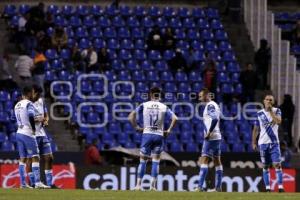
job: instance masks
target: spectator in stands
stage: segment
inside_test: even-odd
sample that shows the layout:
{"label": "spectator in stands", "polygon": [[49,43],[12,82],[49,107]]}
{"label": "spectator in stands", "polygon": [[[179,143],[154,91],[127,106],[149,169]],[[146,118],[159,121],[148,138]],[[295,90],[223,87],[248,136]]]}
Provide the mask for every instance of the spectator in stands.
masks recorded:
{"label": "spectator in stands", "polygon": [[77,44],[75,44],[72,48],[71,53],[71,57],[72,65],[71,63],[72,69],[70,71],[78,70],[80,71],[84,71],[84,62]]}
{"label": "spectator in stands", "polygon": [[49,27],[53,27],[55,26],[54,19],[53,13],[52,15],[49,11],[48,13],[47,11],[45,20],[44,25],[44,31],[47,32],[47,30]]}
{"label": "spectator in stands", "polygon": [[282,141],[281,143],[280,141],[281,158],[281,164],[283,168],[289,168],[291,167],[291,163],[290,163],[292,155],[292,152],[291,151],[287,146],[286,142]]}
{"label": "spectator in stands", "polygon": [[300,20],[298,20],[296,25],[292,32],[292,36],[294,41],[296,44],[300,44]]}
{"label": "spectator in stands", "polygon": [[280,106],[280,107],[282,114],[282,126],[283,130],[286,134],[286,138],[285,138],[289,147],[292,147],[293,143],[292,134],[292,129],[293,121],[295,110],[295,105],[293,104],[291,95],[285,93],[283,102]]}
{"label": "spectator in stands", "polygon": [[175,74],[178,70],[182,71],[182,70],[186,71],[187,69],[187,62],[180,49],[176,49],[175,55],[168,63],[168,64],[170,67],[171,71]]}
{"label": "spectator in stands", "polygon": [[17,88],[17,86],[15,82],[13,81],[11,71],[10,73],[9,67],[9,63],[8,65],[9,59],[9,57],[6,51],[0,57],[0,90],[6,89],[11,90]]}
{"label": "spectator in stands", "polygon": [[260,47],[256,53],[255,54],[255,59],[256,69],[260,82],[259,88],[262,89],[268,89],[268,76],[269,66],[271,58],[271,50],[268,46],[268,44],[267,40],[263,39],[261,40],[260,41]]}
{"label": "spectator in stands", "polygon": [[39,31],[37,27],[39,26],[36,20],[32,20],[30,17],[29,20],[26,22],[25,27],[24,45],[24,48],[27,53],[30,54],[32,53],[33,49],[37,47],[37,42],[36,35]]}
{"label": "spectator in stands", "polygon": [[217,74],[216,65],[215,67],[215,62],[210,62],[206,67],[202,73],[202,76],[205,89],[206,87],[210,92],[215,94],[216,93],[217,81],[217,77],[216,79]]}
{"label": "spectator in stands", "polygon": [[22,88],[31,84],[32,83],[31,78],[31,68],[33,67],[34,63],[33,64],[33,59],[26,54],[25,52],[21,52],[20,56],[17,59],[15,65],[16,70],[18,75],[22,82],[21,88]]}
{"label": "spectator in stands", "polygon": [[63,28],[62,27],[58,27],[56,28],[55,29],[53,36],[52,34],[51,40],[53,48],[56,48],[58,52],[59,51],[63,48],[65,48],[67,45],[68,38],[67,34]]}
{"label": "spectator in stands", "polygon": [[51,48],[52,47],[51,40],[51,39],[48,35],[41,31],[42,32],[37,33],[36,37],[37,39],[37,45],[42,51],[46,51],[46,50]]}
{"label": "spectator in stands", "polygon": [[187,68],[188,68],[187,72],[189,72],[195,69],[197,69],[197,65],[196,56],[196,50],[192,48],[190,48],[189,51],[189,55],[187,59]]}
{"label": "spectator in stands", "polygon": [[41,2],[36,6],[30,7],[32,8],[28,11],[30,15],[30,18],[37,20],[44,20],[45,18],[45,13],[44,8],[45,10],[45,4],[42,2]]}
{"label": "spectator in stands", "polygon": [[42,87],[42,92],[43,94],[45,90],[44,89],[45,68],[47,64],[47,60],[42,50],[40,49],[36,49],[35,51],[34,64],[32,68],[31,69],[32,74],[34,83],[40,87],[41,89]]}
{"label": "spectator in stands", "polygon": [[164,47],[165,50],[174,49],[175,49],[176,42],[175,39],[173,32],[171,28],[167,28],[162,40]]}
{"label": "spectator in stands", "polygon": [[110,59],[106,48],[101,48],[98,54],[98,62],[100,66],[98,67],[100,67],[100,71],[104,71],[109,69],[110,63]]}
{"label": "spectator in stands", "polygon": [[98,147],[99,141],[98,139],[93,139],[92,144],[88,145],[85,150],[84,154],[85,160],[85,165],[101,165],[103,164],[103,160],[101,156],[100,155]]}
{"label": "spectator in stands", "polygon": [[162,43],[162,34],[158,26],[154,26],[153,30],[149,33],[147,40],[148,48],[148,50],[158,50],[162,51],[163,50],[162,45],[163,41]]}
{"label": "spectator in stands", "polygon": [[242,103],[251,102],[255,101],[254,100],[256,86],[257,80],[257,75],[253,68],[253,65],[250,63],[248,63],[245,70],[241,72],[240,79],[240,81],[243,87]]}
{"label": "spectator in stands", "polygon": [[25,26],[27,22],[29,15],[27,14],[23,15],[20,15],[20,18],[18,20],[18,27],[16,31],[14,41],[18,49],[21,50],[23,48],[24,50],[24,47],[22,47],[23,41],[24,43],[24,38],[26,30]]}
{"label": "spectator in stands", "polygon": [[204,65],[207,66],[211,63],[214,62],[215,62],[215,61],[212,56],[209,52],[205,51],[204,56]]}
{"label": "spectator in stands", "polygon": [[82,57],[84,61],[85,65],[85,70],[88,74],[89,73],[92,71],[97,71],[98,69],[97,60],[98,62],[98,57],[96,52],[93,47],[94,46],[90,46],[89,48],[83,50],[81,54]]}

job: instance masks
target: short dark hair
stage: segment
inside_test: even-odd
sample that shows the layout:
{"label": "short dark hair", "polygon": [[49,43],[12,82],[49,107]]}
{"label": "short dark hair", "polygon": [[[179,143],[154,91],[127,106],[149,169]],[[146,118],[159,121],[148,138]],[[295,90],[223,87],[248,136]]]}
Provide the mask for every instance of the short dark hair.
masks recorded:
{"label": "short dark hair", "polygon": [[26,96],[30,93],[32,92],[32,86],[25,86],[22,91],[22,95]]}
{"label": "short dark hair", "polygon": [[38,93],[39,94],[41,94],[43,91],[41,87],[35,84],[32,86],[32,87],[34,91]]}
{"label": "short dark hair", "polygon": [[150,94],[161,94],[161,89],[158,87],[152,87],[150,90]]}

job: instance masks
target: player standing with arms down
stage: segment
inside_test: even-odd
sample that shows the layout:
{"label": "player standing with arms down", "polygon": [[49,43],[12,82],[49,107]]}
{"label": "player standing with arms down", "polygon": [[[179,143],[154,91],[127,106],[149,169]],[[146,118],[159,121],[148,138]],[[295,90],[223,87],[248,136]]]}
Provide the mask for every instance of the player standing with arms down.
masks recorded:
{"label": "player standing with arms down", "polygon": [[274,103],[274,97],[271,95],[266,95],[263,102],[265,108],[257,112],[257,120],[254,127],[253,131],[252,140],[252,146],[254,150],[257,150],[257,144],[256,140],[258,135],[258,127],[260,130],[258,142],[260,152],[261,160],[263,164],[263,177],[266,189],[267,192],[271,192],[270,183],[270,174],[269,169],[273,166],[275,167],[279,192],[284,192],[283,185],[283,177],[281,165],[281,154],[279,144],[278,132],[278,128],[281,123],[281,112],[279,108],[273,107]]}
{"label": "player standing with arms down", "polygon": [[221,134],[219,126],[220,118],[220,113],[221,115],[220,109],[217,103],[211,100],[210,93],[208,89],[205,88],[200,91],[199,96],[199,100],[204,103],[205,103],[205,107],[203,112],[204,132],[204,141],[202,149],[200,163],[199,182],[199,186],[194,191],[205,191],[204,186],[204,182],[206,178],[208,171],[208,166],[209,158],[212,158],[213,160],[216,172],[215,175],[215,191],[222,191],[221,186],[223,173],[223,169],[221,161]]}
{"label": "player standing with arms down", "polygon": [[[156,87],[150,89],[150,96],[151,100],[143,103],[137,107],[135,111],[132,111],[129,115],[129,120],[135,129],[136,131],[143,132],[141,145],[140,152],[140,162],[138,168],[138,176],[136,185],[135,190],[141,190],[141,182],[146,170],[146,164],[148,159],[151,158],[152,153],[152,166],[151,175],[152,177],[150,190],[156,190],[156,181],[159,171],[160,154],[163,150],[164,146],[164,137],[168,136],[175,125],[177,120],[177,116],[165,105],[159,101],[161,94],[161,90]],[[140,127],[137,123],[136,114],[141,112],[143,113],[143,127]],[[170,117],[172,120],[169,127],[165,132],[164,125],[165,117]]]}
{"label": "player standing with arms down", "polygon": [[[46,106],[42,98],[41,97],[42,92],[42,88],[34,84],[33,89],[36,93],[36,95],[34,99],[33,98],[33,103],[35,111],[35,119],[36,135],[36,139],[38,146],[40,154],[41,155],[43,156],[45,165],[44,167],[45,171],[46,183],[49,187],[56,188],[58,188],[52,183],[53,181],[53,175],[52,168],[53,156],[52,152],[51,145],[43,127],[48,125],[49,118]],[[32,172],[28,173],[30,179],[31,185],[35,185],[35,182],[34,177]],[[28,163],[32,163],[30,158]]]}
{"label": "player standing with arms down", "polygon": [[34,107],[31,101],[35,96],[36,94],[31,87],[24,87],[23,92],[22,100],[17,103],[14,109],[16,119],[17,119],[18,128],[16,136],[18,149],[20,158],[19,165],[20,180],[21,184],[21,188],[32,188],[26,184],[26,164],[27,158],[32,158],[32,168],[33,174],[35,181],[35,188],[50,188],[43,184],[40,180],[39,152],[35,136],[36,129],[35,125],[34,116],[35,116]]}

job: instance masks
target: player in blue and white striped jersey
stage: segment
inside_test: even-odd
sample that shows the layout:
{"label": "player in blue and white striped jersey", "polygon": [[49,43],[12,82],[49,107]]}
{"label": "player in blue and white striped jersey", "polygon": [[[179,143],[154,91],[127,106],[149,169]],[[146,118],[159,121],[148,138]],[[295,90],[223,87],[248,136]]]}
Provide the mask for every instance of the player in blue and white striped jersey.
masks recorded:
{"label": "player in blue and white striped jersey", "polygon": [[259,134],[258,143],[260,152],[261,160],[263,164],[263,178],[265,183],[266,191],[271,193],[270,182],[270,174],[269,169],[273,166],[275,167],[276,171],[279,192],[284,192],[283,185],[283,181],[281,163],[281,155],[279,143],[278,132],[279,125],[281,124],[281,112],[279,108],[273,107],[274,103],[274,97],[271,95],[266,95],[263,102],[265,108],[257,112],[257,119],[253,130],[252,141],[252,146],[254,150],[257,150],[257,141],[256,141],[258,134],[258,130],[260,130]]}
{"label": "player in blue and white striped jersey", "polygon": [[[152,177],[150,190],[156,190],[156,181],[159,171],[160,154],[163,150],[164,146],[164,137],[168,136],[175,125],[177,120],[177,116],[165,105],[159,101],[161,94],[161,90],[156,87],[150,89],[150,94],[151,100],[142,104],[136,108],[136,110],[131,112],[128,118],[131,123],[136,130],[143,133],[140,151],[140,163],[138,167],[138,175],[137,184],[134,190],[141,190],[141,182],[146,170],[146,163],[148,159],[152,156],[152,166],[151,175]],[[141,127],[137,124],[136,115],[142,112],[143,118],[143,127]],[[171,123],[168,129],[164,130],[164,123],[166,116],[172,119]]]}
{"label": "player in blue and white striped jersey", "polygon": [[32,158],[32,169],[35,181],[36,182],[35,187],[38,188],[50,188],[43,184],[40,179],[39,152],[35,136],[36,129],[34,117],[35,113],[34,111],[34,107],[31,101],[34,97],[36,95],[31,87],[24,87],[22,100],[18,102],[15,106],[14,110],[17,121],[18,128],[16,136],[18,149],[20,158],[19,167],[20,176],[21,188],[31,188],[26,183],[26,162],[28,158]]}
{"label": "player in blue and white striped jersey", "polygon": [[212,100],[210,96],[211,94],[208,89],[205,88],[200,91],[199,96],[199,100],[206,105],[203,112],[204,134],[204,142],[202,148],[200,163],[199,182],[199,186],[194,191],[205,191],[204,184],[208,171],[208,166],[209,158],[213,159],[216,172],[215,175],[215,191],[222,191],[221,186],[223,173],[223,169],[221,161],[221,139],[222,139],[220,130],[219,126],[221,113],[220,109],[217,103]]}

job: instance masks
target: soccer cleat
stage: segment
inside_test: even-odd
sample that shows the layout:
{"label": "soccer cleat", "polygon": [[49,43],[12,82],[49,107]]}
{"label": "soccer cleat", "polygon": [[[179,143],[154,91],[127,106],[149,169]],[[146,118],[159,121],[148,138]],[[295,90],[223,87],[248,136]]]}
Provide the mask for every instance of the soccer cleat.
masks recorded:
{"label": "soccer cleat", "polygon": [[215,191],[218,192],[222,192],[222,188],[216,188]]}
{"label": "soccer cleat", "polygon": [[36,190],[37,189],[50,189],[50,186],[45,185],[41,182],[37,183],[35,185]]}
{"label": "soccer cleat", "polygon": [[25,185],[21,185],[20,188],[25,189],[32,189],[34,188],[27,184]]}
{"label": "soccer cleat", "polygon": [[139,186],[137,186],[133,188],[133,191],[141,191],[141,187]]}
{"label": "soccer cleat", "polygon": [[270,189],[266,189],[266,192],[269,193],[272,191]]}
{"label": "soccer cleat", "polygon": [[152,191],[156,191],[158,190],[154,187],[150,187],[150,189],[148,190]]}
{"label": "soccer cleat", "polygon": [[277,191],[280,193],[284,193],[285,192],[283,188],[282,188]]}

